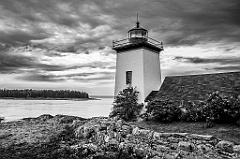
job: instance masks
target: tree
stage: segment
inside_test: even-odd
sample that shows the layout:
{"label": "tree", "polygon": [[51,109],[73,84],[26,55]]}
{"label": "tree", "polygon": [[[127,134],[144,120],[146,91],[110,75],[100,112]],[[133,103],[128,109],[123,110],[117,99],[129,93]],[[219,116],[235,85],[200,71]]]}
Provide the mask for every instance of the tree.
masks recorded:
{"label": "tree", "polygon": [[114,99],[113,105],[113,109],[109,116],[112,117],[118,117],[126,121],[132,120],[137,118],[142,109],[143,105],[144,104],[138,104],[138,93],[139,93],[136,89],[131,86],[128,86],[128,87],[119,92],[118,94]]}

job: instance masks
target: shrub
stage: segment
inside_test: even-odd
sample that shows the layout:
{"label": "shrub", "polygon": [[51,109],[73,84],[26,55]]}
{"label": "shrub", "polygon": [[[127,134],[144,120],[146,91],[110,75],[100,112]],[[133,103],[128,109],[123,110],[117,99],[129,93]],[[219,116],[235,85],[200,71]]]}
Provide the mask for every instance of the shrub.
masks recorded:
{"label": "shrub", "polygon": [[180,120],[190,122],[206,121],[208,123],[212,124],[212,122],[227,123],[237,123],[237,121],[240,121],[240,99],[236,99],[231,97],[224,97],[220,96],[218,92],[214,92],[209,96],[207,100],[198,104],[193,103],[195,102],[190,101],[186,104],[185,105],[181,104],[177,104],[172,101],[168,100],[155,99],[149,102],[146,107],[147,109],[146,113],[142,116],[145,116],[148,120],[150,116],[150,119],[159,121],[164,122],[170,122]]}
{"label": "shrub", "polygon": [[220,96],[218,92],[214,92],[216,93],[212,93],[207,100],[205,105],[204,110],[206,113],[206,118],[209,118],[213,120],[214,122],[227,123],[237,122],[237,121],[240,117],[240,103],[239,99],[237,99],[230,97],[230,98],[226,96],[227,97],[224,97]]}
{"label": "shrub", "polygon": [[127,121],[131,120],[136,119],[142,109],[143,105],[144,104],[139,104],[137,103],[138,99],[138,94],[139,92],[134,88],[130,86],[121,91],[120,91],[118,95],[114,98],[113,107],[113,109],[109,116],[112,117],[116,117],[116,116],[122,119]]}
{"label": "shrub", "polygon": [[149,102],[146,107],[146,113],[148,117],[149,118],[153,120],[164,122],[170,122],[178,120],[179,114],[180,114],[180,110],[179,106],[178,106],[171,101],[167,99],[168,100],[162,100],[156,99],[154,100]]}

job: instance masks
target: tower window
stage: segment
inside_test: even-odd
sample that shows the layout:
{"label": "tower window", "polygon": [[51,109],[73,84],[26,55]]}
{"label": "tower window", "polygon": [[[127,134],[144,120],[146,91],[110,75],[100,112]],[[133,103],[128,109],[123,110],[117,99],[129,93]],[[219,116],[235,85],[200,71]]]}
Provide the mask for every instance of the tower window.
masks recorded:
{"label": "tower window", "polygon": [[132,71],[126,71],[126,83],[127,85],[131,85],[132,83]]}

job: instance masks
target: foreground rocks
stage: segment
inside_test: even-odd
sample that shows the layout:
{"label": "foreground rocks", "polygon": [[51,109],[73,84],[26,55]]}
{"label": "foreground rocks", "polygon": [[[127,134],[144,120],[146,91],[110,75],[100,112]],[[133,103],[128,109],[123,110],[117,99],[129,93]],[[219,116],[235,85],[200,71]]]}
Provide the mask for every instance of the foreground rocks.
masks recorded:
{"label": "foreground rocks", "polygon": [[237,145],[232,142],[219,139],[211,135],[203,135],[184,133],[171,133],[157,132],[147,129],[138,127],[122,121],[120,120],[101,117],[88,119],[79,118],[79,117],[59,115],[54,116],[48,115],[43,115],[37,118],[27,118],[21,121],[10,123],[2,123],[0,129],[4,133],[0,133],[0,158],[9,159],[21,158],[22,159],[33,158],[38,159],[42,158],[47,159],[53,158],[70,159],[112,159],[116,158],[121,159],[201,159],[229,159],[236,159],[240,158],[240,145]]}
{"label": "foreground rocks", "polygon": [[75,136],[82,139],[87,141],[87,143],[74,145],[71,147],[74,149],[81,149],[83,154],[92,156],[102,154],[110,153],[122,158],[127,156],[131,158],[163,158],[170,159],[187,158],[191,159],[214,158],[229,158],[234,159],[240,158],[239,152],[240,148],[240,145],[234,145],[234,143],[218,139],[210,135],[203,135],[183,133],[160,133],[130,125],[120,120],[116,120],[107,118],[98,118],[90,121],[76,128],[75,129]]}

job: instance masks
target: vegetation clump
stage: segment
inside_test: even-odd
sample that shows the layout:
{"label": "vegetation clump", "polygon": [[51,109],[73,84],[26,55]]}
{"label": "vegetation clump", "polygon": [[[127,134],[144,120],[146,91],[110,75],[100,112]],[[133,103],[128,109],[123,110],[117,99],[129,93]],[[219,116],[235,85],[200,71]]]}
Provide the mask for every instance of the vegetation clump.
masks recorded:
{"label": "vegetation clump", "polygon": [[119,93],[114,99],[113,105],[113,109],[109,116],[112,117],[117,117],[122,119],[126,121],[133,120],[134,120],[137,118],[141,111],[143,107],[143,104],[139,104],[138,101],[138,93],[139,93],[136,89],[131,86],[128,86],[128,87],[119,92]]}
{"label": "vegetation clump", "polygon": [[211,123],[211,122],[226,123],[237,123],[240,118],[240,100],[232,97],[222,96],[217,92],[213,92],[206,100],[201,102],[197,104],[190,100],[187,104],[180,104],[175,102],[168,99],[163,100],[159,99],[155,99],[149,102],[146,107],[147,109],[145,115],[148,119],[163,122],[181,121],[190,122],[198,122],[205,121]]}
{"label": "vegetation clump", "polygon": [[146,117],[151,119],[152,120],[160,121],[165,122],[170,122],[178,120],[178,118],[180,114],[180,110],[178,106],[173,103],[174,102],[167,99],[168,100],[161,100],[155,99],[157,100],[150,101],[146,107]]}

